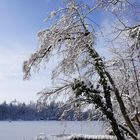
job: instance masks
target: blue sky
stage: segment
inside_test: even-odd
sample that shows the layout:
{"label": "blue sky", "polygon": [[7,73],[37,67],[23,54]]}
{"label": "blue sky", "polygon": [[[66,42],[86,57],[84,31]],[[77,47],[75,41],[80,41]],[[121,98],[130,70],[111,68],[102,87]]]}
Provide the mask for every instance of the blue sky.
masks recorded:
{"label": "blue sky", "polygon": [[[0,102],[6,101],[9,102],[15,99],[22,102],[28,102],[31,100],[35,101],[39,97],[37,97],[36,93],[41,90],[47,86],[51,86],[51,82],[50,78],[51,72],[51,68],[54,64],[49,64],[46,70],[41,70],[40,74],[33,74],[31,80],[27,81],[23,81],[22,65],[24,60],[26,60],[30,55],[32,53],[36,50],[37,46],[37,32],[44,28],[48,27],[48,24],[44,20],[47,16],[49,12],[56,9],[60,7],[60,1],[56,0],[1,0],[0,7]],[[99,15],[95,13],[95,20],[99,22],[104,22],[103,14]]]}
{"label": "blue sky", "polygon": [[5,99],[8,103],[9,102],[15,99],[16,99],[23,102],[28,102],[31,100],[35,100],[38,98],[36,95],[37,92],[46,87],[46,85],[50,86],[50,73],[51,75],[50,69],[51,65],[49,65],[46,73],[46,70],[42,70],[39,74],[34,74],[30,81],[23,81],[22,65],[23,61],[29,57],[31,53],[35,51],[38,46],[37,45],[37,32],[42,29],[46,27],[47,27],[47,23],[43,22],[43,21],[47,16],[47,14],[53,9],[55,9],[60,6],[57,4],[57,0],[21,0],[1,0],[0,7],[0,102],[3,102]]}

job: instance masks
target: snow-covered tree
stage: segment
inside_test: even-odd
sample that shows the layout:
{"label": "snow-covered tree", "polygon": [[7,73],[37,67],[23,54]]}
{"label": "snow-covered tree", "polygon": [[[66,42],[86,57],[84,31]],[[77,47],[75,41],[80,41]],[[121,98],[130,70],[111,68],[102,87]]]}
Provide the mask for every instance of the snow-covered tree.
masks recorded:
{"label": "snow-covered tree", "polygon": [[[59,9],[50,13],[49,19],[54,20],[54,22],[49,28],[42,31],[38,33],[40,45],[39,49],[33,54],[31,56],[28,60],[24,62],[23,70],[25,79],[29,79],[31,75],[31,70],[33,69],[37,70],[41,67],[41,62],[48,62],[55,55],[59,55],[58,65],[56,67],[53,72],[52,77],[55,81],[59,77],[64,77],[63,81],[54,88],[47,90],[42,90],[40,100],[47,101],[51,96],[55,97],[61,94],[68,96],[66,103],[72,103],[78,108],[84,105],[92,104],[102,112],[108,119],[113,131],[116,136],[118,140],[125,140],[125,132],[127,132],[133,139],[138,140],[137,136],[138,130],[133,122],[129,114],[131,111],[127,107],[131,102],[127,92],[125,95],[128,101],[126,104],[121,92],[125,87],[125,92],[131,91],[131,92],[135,91],[139,93],[139,77],[138,68],[136,65],[139,63],[134,61],[135,54],[130,54],[124,45],[122,52],[116,52],[118,56],[124,55],[123,60],[120,61],[120,56],[118,60],[114,59],[119,63],[115,63],[112,58],[111,62],[113,61],[115,65],[108,65],[104,60],[98,53],[95,48],[97,40],[96,31],[92,19],[93,16],[92,13],[97,10],[105,10],[111,12],[121,24],[120,29],[122,26],[126,27],[122,30],[119,30],[118,24],[116,27],[118,29],[116,33],[118,35],[114,38],[121,38],[121,33],[125,32],[129,33],[128,38],[131,38],[131,49],[139,50],[139,26],[131,27],[127,26],[122,22],[124,21],[117,17],[121,14],[121,17],[126,18],[125,13],[130,8],[129,6],[133,7],[132,3],[127,0],[100,0],[94,1],[90,4],[76,0],[68,0],[64,8]],[[131,73],[131,76],[134,81],[132,85],[132,82],[128,87],[127,81],[121,79],[128,78],[128,73]],[[123,62],[126,56],[123,50],[129,55],[130,60],[125,62],[127,65],[123,67]],[[138,114],[138,108],[135,103],[135,100],[133,100],[131,106],[132,107],[134,106],[137,116]],[[131,72],[127,72],[129,63],[131,63]],[[122,119],[117,118],[116,112],[122,115]],[[117,65],[124,69],[124,71],[119,71]],[[118,111],[114,108],[114,104],[118,107]],[[122,125],[122,121],[126,123],[126,126]]]}

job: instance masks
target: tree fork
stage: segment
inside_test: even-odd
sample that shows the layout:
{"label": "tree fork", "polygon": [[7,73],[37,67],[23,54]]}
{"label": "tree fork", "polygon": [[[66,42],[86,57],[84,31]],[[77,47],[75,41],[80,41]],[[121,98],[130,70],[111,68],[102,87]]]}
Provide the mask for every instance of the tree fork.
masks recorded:
{"label": "tree fork", "polygon": [[117,88],[116,87],[114,82],[110,75],[105,69],[105,67],[102,61],[102,60],[99,55],[96,51],[96,50],[91,47],[92,46],[86,45],[88,49],[90,56],[94,59],[95,63],[95,67],[100,77],[102,78],[102,75],[106,76],[109,80],[110,84],[112,85],[113,89],[114,92],[119,105],[120,109],[125,121],[126,121],[127,124],[131,131],[136,135],[137,135],[137,133],[128,115],[127,114],[126,109],[125,107],[122,99]]}
{"label": "tree fork", "polygon": [[114,82],[112,78],[108,72],[106,70],[106,74],[113,88],[113,90],[114,92],[120,107],[121,111],[122,114],[128,126],[132,132],[136,135],[137,135],[137,133],[128,115],[126,111],[126,109],[122,99],[117,88],[116,87]]}

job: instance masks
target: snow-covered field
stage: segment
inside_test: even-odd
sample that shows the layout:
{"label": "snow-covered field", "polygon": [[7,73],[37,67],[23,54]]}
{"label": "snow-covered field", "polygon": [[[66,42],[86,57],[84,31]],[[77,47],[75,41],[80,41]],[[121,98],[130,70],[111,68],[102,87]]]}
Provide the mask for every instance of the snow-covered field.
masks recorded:
{"label": "snow-covered field", "polygon": [[[1,121],[0,124],[0,140],[47,140],[47,139],[52,140],[62,140],[63,138],[67,138],[64,136],[70,136],[71,134],[75,135],[79,134],[96,135],[103,135],[105,134],[104,129],[104,125],[103,123],[98,121],[88,122],[69,121],[59,122],[61,121],[17,121],[13,122]],[[37,139],[37,136],[40,137],[40,139]],[[44,139],[42,138],[46,136],[46,139]]]}

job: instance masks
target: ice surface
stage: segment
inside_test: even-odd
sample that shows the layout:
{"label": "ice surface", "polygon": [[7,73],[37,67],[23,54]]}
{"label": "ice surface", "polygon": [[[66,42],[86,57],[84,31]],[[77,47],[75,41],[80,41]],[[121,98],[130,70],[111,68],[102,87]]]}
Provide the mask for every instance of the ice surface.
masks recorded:
{"label": "ice surface", "polygon": [[10,122],[6,121],[1,121],[0,124],[0,140],[34,140],[34,138],[38,136],[41,132],[42,133],[50,140],[55,140],[60,139],[62,140],[62,136],[67,136],[70,134],[81,134],[96,135],[100,135],[105,134],[103,127],[104,127],[103,122],[97,121],[89,122],[71,121],[14,121]]}

